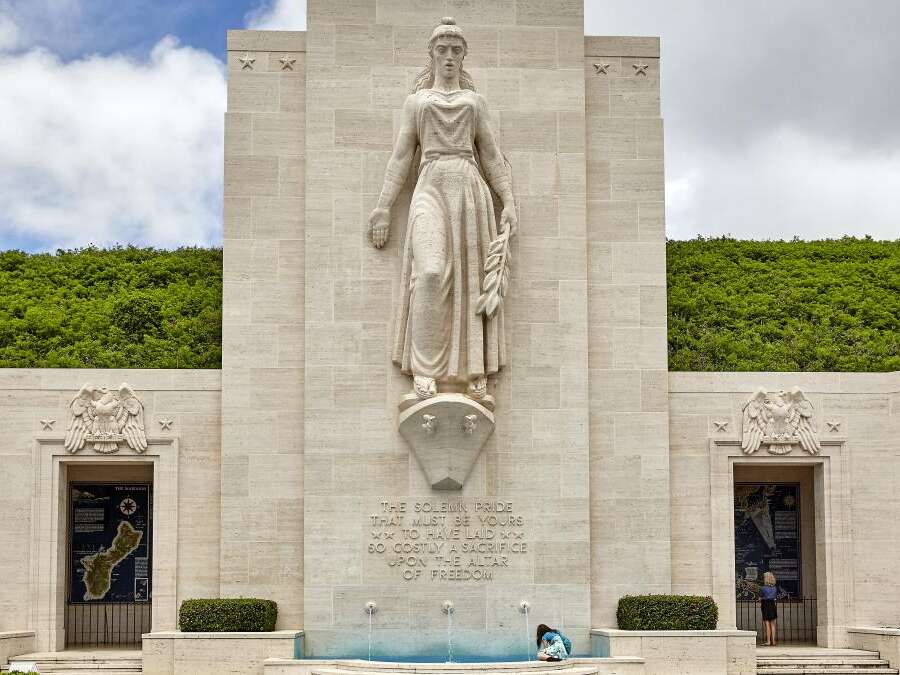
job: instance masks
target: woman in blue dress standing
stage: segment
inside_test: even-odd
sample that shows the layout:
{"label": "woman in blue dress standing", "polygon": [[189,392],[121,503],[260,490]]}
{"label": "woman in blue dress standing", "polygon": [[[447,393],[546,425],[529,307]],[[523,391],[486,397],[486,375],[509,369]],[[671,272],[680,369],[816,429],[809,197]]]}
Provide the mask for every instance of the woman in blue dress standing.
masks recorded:
{"label": "woman in blue dress standing", "polygon": [[764,585],[760,589],[760,601],[762,617],[765,625],[766,633],[766,644],[769,646],[775,646],[775,642],[777,611],[776,602],[777,592],[776,579],[774,575],[771,571],[767,571],[763,576]]}

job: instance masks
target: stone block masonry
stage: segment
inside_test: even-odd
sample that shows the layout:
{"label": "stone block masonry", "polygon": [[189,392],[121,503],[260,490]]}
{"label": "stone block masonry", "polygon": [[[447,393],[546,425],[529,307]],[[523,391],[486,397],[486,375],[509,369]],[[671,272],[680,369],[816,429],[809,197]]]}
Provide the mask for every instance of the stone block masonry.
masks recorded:
{"label": "stone block masonry", "polygon": [[[461,629],[495,637],[498,651],[509,650],[507,623],[523,619],[514,604],[527,596],[543,614],[567,626],[585,652],[589,646],[588,563],[590,552],[588,497],[587,292],[585,201],[581,7],[566,2],[566,12],[547,12],[524,0],[484,4],[432,2],[409,5],[382,1],[337,3],[315,0],[308,4],[307,99],[307,156],[306,241],[305,554],[306,649],[314,655],[357,645],[359,631],[347,631],[366,619],[361,608],[368,599],[378,603],[377,624],[401,635],[422,627],[417,649],[430,650],[445,642],[440,604],[448,594],[462,603],[453,617]],[[520,235],[514,246],[516,276],[505,309],[510,363],[496,379],[497,424],[457,499],[471,511],[469,525],[412,526],[409,513],[397,525],[371,527],[372,515],[382,515],[380,504],[438,504],[448,498],[432,491],[408,446],[397,432],[396,401],[409,390],[409,380],[390,363],[390,339],[407,209],[396,207],[386,250],[377,251],[367,244],[364,224],[378,197],[403,102],[427,58],[426,41],[437,22],[449,13],[463,29],[469,48],[464,65],[487,100],[498,141],[512,164],[514,192],[520,207]],[[476,527],[475,504],[483,499],[512,503],[524,525],[512,529]],[[495,538],[492,544],[523,544],[515,554],[468,550],[478,536]],[[429,554],[419,563],[414,545],[423,541],[438,545],[445,536],[442,561]],[[385,544],[385,553],[368,552],[365,544]],[[411,184],[407,186],[397,204],[409,203]],[[551,94],[536,100],[535,91],[546,85]],[[543,537],[553,544],[533,547]]]}
{"label": "stone block masonry", "polygon": [[591,553],[592,617],[595,626],[614,626],[617,599],[625,594],[670,592],[671,575],[666,325],[663,130],[659,104],[659,40],[655,38],[585,37],[584,73],[585,93],[587,196],[586,202],[589,333]]}
{"label": "stone block masonry", "polygon": [[223,365],[221,503],[220,592],[223,597],[264,597],[279,602],[279,626],[295,627],[303,625],[303,496],[305,257],[306,34],[297,32],[230,31],[228,35],[228,108],[226,115],[224,216]]}

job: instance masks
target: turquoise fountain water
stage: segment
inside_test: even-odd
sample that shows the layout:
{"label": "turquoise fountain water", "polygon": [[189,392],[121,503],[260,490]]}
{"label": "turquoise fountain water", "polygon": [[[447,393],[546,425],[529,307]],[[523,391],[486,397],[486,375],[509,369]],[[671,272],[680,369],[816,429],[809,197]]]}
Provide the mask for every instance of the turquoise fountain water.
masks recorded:
{"label": "turquoise fountain water", "polygon": [[522,600],[519,605],[520,611],[524,614],[525,620],[526,655],[526,661],[531,661],[530,648],[531,639],[530,636],[529,619],[528,612],[530,608],[530,604],[527,600]]}
{"label": "turquoise fountain water", "polygon": [[372,662],[373,623],[373,616],[377,611],[377,604],[373,601],[368,601],[365,606],[365,611],[368,615],[368,660]]}
{"label": "turquoise fountain water", "polygon": [[454,610],[454,605],[452,601],[446,600],[442,606],[442,611],[447,615],[448,623],[447,631],[448,651],[448,663],[453,663],[452,638],[452,617]]}

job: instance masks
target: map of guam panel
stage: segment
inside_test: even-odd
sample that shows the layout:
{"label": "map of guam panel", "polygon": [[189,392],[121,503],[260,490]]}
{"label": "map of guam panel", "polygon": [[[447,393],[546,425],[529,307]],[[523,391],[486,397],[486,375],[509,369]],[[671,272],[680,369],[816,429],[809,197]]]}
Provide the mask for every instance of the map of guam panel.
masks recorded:
{"label": "map of guam panel", "polygon": [[71,523],[70,602],[144,602],[150,600],[150,556],[152,499],[150,484],[80,484],[71,484]]}
{"label": "map of guam panel", "polygon": [[758,600],[763,574],[767,571],[773,572],[777,581],[777,596],[779,600],[798,599],[802,596],[800,549],[800,485],[793,483],[737,483],[735,487],[735,500],[734,509],[735,533],[736,600]]}

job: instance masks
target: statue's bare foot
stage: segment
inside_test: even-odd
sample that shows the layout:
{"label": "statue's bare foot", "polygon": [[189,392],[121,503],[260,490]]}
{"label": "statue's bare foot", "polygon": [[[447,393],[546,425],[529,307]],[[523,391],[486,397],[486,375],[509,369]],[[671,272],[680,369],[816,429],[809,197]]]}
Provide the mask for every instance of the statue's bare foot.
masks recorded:
{"label": "statue's bare foot", "polygon": [[414,394],[420,399],[426,399],[435,396],[437,392],[436,384],[434,378],[423,376],[414,376]]}
{"label": "statue's bare foot", "polygon": [[466,393],[468,397],[478,400],[485,398],[487,395],[487,381],[486,377],[482,375],[475,378],[469,382]]}
{"label": "statue's bare foot", "polygon": [[494,397],[487,392],[487,380],[486,376],[482,375],[476,377],[469,382],[466,392],[466,396],[478,402],[493,412],[495,404]]}

